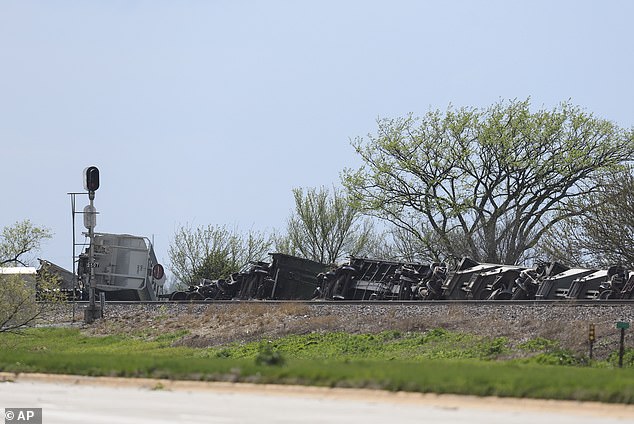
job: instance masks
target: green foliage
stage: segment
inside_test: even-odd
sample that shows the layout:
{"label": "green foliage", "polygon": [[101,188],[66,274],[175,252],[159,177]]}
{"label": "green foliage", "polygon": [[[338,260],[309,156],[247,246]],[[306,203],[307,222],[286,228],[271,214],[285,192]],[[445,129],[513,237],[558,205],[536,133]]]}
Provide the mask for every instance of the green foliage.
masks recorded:
{"label": "green foliage", "polygon": [[[634,367],[634,348],[625,348],[623,358],[623,366],[630,368]],[[613,353],[608,357],[608,362],[615,367],[618,366],[619,358],[619,351]]]}
{"label": "green foliage", "polygon": [[279,351],[269,342],[261,342],[258,348],[258,352],[255,358],[255,364],[260,365],[279,366],[283,365],[285,361],[283,357]]}
{"label": "green foliage", "polygon": [[[467,334],[450,332],[443,329],[433,329],[423,334],[411,333],[404,334],[397,331],[387,331],[376,334],[351,334],[338,332],[326,333],[315,333],[303,335],[292,335],[268,342],[267,346],[288,358],[303,359],[311,359],[315,358],[349,360],[404,360],[441,359],[494,359],[507,351],[508,340],[504,338],[490,339]],[[251,358],[257,356],[261,348],[259,343],[235,344],[210,349],[210,354],[218,357]]]}
{"label": "green foliage", "polygon": [[420,341],[422,343],[428,343],[430,342],[444,339],[451,335],[449,331],[441,328],[437,328],[429,331],[423,334]]}
{"label": "green foliage", "polygon": [[226,349],[221,349],[216,352],[216,357],[219,358],[228,358],[232,356],[232,350],[230,349],[228,349],[224,348]]}
{"label": "green foliage", "polygon": [[568,350],[562,349],[555,349],[548,352],[541,353],[532,358],[532,362],[535,362],[539,364],[550,365],[579,366],[585,366],[589,364],[588,358],[582,355],[577,355]]}
{"label": "green foliage", "polygon": [[203,278],[210,279],[216,279],[225,278],[234,273],[239,271],[241,267],[241,264],[237,262],[224,251],[212,251],[205,257],[199,267],[194,270],[193,281],[198,281]]}
{"label": "green foliage", "polygon": [[0,333],[7,331],[15,331],[34,322],[41,312],[40,306],[36,303],[35,294],[35,281],[28,282],[20,275],[0,275]]}
{"label": "green foliage", "polygon": [[205,227],[193,228],[186,226],[182,226],[177,229],[169,248],[170,268],[178,280],[187,285],[195,285],[201,278],[212,279],[226,278],[232,273],[237,272],[250,262],[265,259],[272,244],[272,240],[263,234],[252,231],[244,235],[235,230],[222,226],[215,226],[209,225]]}
{"label": "green foliage", "polygon": [[37,297],[36,300],[41,301],[45,301],[50,304],[63,302],[67,300],[66,294],[60,290],[61,284],[63,280],[60,276],[54,273],[45,262],[37,271],[36,284]]}
{"label": "green foliage", "polygon": [[359,209],[348,201],[345,195],[335,188],[331,191],[324,187],[319,189],[310,188],[305,191],[300,188],[295,188],[293,192],[295,203],[295,211],[288,221],[286,236],[277,238],[276,245],[277,251],[313,260],[325,264],[335,263],[350,255],[365,256],[376,249],[379,241],[369,220],[363,218]]}
{"label": "green foliage", "polygon": [[580,213],[570,205],[575,199],[596,189],[597,184],[593,177],[607,170],[615,170],[634,157],[634,137],[632,132],[618,127],[610,121],[600,119],[569,103],[564,103],[551,110],[531,110],[530,101],[497,102],[485,109],[451,107],[445,112],[431,111],[419,119],[411,115],[400,118],[379,120],[376,135],[354,139],[353,146],[363,161],[361,169],[344,171],[343,182],[359,208],[395,224],[414,238],[433,260],[448,255],[459,257],[468,256],[478,261],[511,264],[523,260],[554,225]]}
{"label": "green foliage", "polygon": [[[0,333],[4,332],[17,331],[34,323],[41,314],[43,306],[36,304],[36,286],[39,290],[39,299],[51,302],[57,302],[62,300],[63,296],[59,290],[59,281],[51,274],[43,269],[36,277],[26,274],[0,274]],[[0,234],[0,266],[27,266],[30,261],[28,255],[38,250],[44,241],[52,237],[52,232],[48,228],[34,226],[28,219],[4,228]]]}
{"label": "green foliage", "polygon": [[505,337],[498,337],[489,342],[484,343],[481,348],[484,354],[484,358],[495,358],[500,356],[509,351],[508,346],[509,340]]}
{"label": "green foliage", "polygon": [[39,250],[43,241],[52,237],[52,233],[48,228],[34,226],[28,219],[20,222],[17,222],[11,226],[4,227],[0,235],[0,266],[28,266],[29,259],[24,257],[32,252]]}
{"label": "green foliage", "polygon": [[536,353],[528,359],[523,360],[523,362],[528,362],[547,365],[580,366],[586,366],[590,364],[589,358],[583,355],[578,355],[571,351],[560,347],[558,342],[538,337],[527,341],[518,345],[519,349],[529,352]]}
{"label": "green foliage", "polygon": [[518,345],[519,348],[530,352],[546,351],[550,351],[554,349],[558,348],[559,344],[558,342],[546,339],[540,337],[536,337],[538,338],[531,339]]}

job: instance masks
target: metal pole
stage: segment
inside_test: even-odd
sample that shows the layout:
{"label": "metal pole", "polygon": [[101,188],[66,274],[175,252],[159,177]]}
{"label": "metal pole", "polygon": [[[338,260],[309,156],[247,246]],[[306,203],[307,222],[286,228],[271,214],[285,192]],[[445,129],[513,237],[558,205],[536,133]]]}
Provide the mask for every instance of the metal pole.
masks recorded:
{"label": "metal pole", "polygon": [[592,360],[593,358],[593,346],[596,338],[595,329],[595,325],[591,323],[590,325],[589,323],[589,359]]}
{"label": "metal pole", "polygon": [[623,366],[624,346],[625,328],[621,328],[620,342],[619,353],[619,368],[622,368]]}
{"label": "metal pole", "polygon": [[[89,289],[89,304],[91,312],[95,310],[95,294],[94,269],[93,265],[94,259],[94,247],[93,249],[94,241],[94,229],[92,225],[88,229],[88,235],[90,240],[89,249],[89,263],[90,271],[89,282],[90,280]],[[94,192],[90,192],[89,196],[90,202],[90,209],[92,213],[94,205]],[[91,317],[94,319],[94,316]]]}
{"label": "metal pole", "polygon": [[101,318],[101,308],[97,307],[96,300],[96,279],[94,267],[95,258],[95,236],[94,227],[96,222],[95,219],[96,211],[94,207],[94,201],[95,191],[89,191],[89,205],[84,208],[84,224],[88,231],[89,242],[88,251],[88,264],[89,270],[87,270],[89,304],[84,311],[84,321],[87,323],[92,323],[96,319]]}
{"label": "metal pole", "polygon": [[75,193],[69,193],[71,198],[71,206],[72,228],[72,237],[73,251],[72,256],[73,278],[73,292],[72,296],[73,300],[72,315],[72,322],[75,323],[76,305],[77,279],[75,265],[76,242],[75,229]]}

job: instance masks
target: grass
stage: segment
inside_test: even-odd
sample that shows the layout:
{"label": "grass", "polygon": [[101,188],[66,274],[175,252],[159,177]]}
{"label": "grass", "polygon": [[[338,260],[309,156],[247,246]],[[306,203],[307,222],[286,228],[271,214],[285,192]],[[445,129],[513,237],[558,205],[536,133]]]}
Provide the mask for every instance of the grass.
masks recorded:
{"label": "grass", "polygon": [[76,329],[29,329],[24,335],[0,334],[0,371],[64,373],[101,376],[146,377],[315,385],[333,387],[358,387],[425,392],[599,401],[606,402],[634,403],[634,352],[628,350],[625,363],[630,367],[623,369],[614,368],[615,359],[600,363],[590,362],[558,347],[558,342],[542,339],[534,339],[514,346],[504,337],[490,339],[438,329],[420,333],[403,333],[391,331],[374,334],[319,333],[288,336],[280,339],[206,348],[174,347],[173,343],[184,335],[183,331],[152,337],[142,334],[131,335],[87,336]]}
{"label": "grass", "polygon": [[[491,359],[508,351],[507,338],[498,338],[490,340],[471,335],[451,332],[441,329],[435,329],[423,334],[406,334],[396,331],[388,331],[375,334],[366,334],[354,335],[340,332],[322,333],[314,333],[306,335],[293,335],[268,342],[271,347],[282,355],[298,359],[303,359],[372,360],[391,361],[395,360],[412,361],[427,359]],[[234,344],[206,350],[208,355],[215,355],[223,357],[244,358],[253,357],[260,347],[256,342],[248,344]]]}

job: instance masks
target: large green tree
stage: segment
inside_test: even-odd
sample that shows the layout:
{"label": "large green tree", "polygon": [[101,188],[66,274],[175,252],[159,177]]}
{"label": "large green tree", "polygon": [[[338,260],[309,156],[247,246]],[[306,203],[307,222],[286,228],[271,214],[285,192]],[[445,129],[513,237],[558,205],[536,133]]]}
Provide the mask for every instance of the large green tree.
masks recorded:
{"label": "large green tree", "polygon": [[498,102],[487,108],[449,108],[444,112],[432,110],[419,119],[411,115],[400,118],[379,120],[377,133],[366,138],[356,138],[352,144],[363,161],[361,169],[343,171],[343,183],[360,208],[367,212],[393,223],[419,241],[430,258],[436,259],[445,255],[468,256],[480,261],[512,264],[524,261],[545,234],[556,224],[577,215],[578,209],[570,207],[571,202],[598,190],[595,175],[632,159],[634,151],[634,138],[631,130],[626,130],[605,119],[601,119],[567,102],[552,109],[531,110],[530,100],[522,101]]}

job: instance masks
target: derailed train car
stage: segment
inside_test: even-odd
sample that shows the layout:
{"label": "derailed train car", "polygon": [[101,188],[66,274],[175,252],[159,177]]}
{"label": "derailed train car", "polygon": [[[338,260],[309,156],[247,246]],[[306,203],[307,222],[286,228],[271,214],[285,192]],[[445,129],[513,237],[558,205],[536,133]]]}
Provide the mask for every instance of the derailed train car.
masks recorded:
{"label": "derailed train car", "polygon": [[358,258],[351,258],[349,262],[326,274],[322,279],[324,287],[321,298],[327,300],[347,299],[422,300],[533,300],[582,299],[587,300],[632,299],[634,295],[634,273],[620,266],[614,266],[605,270],[570,268],[558,262],[541,263],[534,267],[480,263],[464,257],[451,272],[445,263],[436,263],[429,265],[405,263]]}
{"label": "derailed train car", "polygon": [[258,262],[252,263],[242,271],[231,275],[227,279],[212,280],[204,279],[197,285],[190,286],[187,290],[173,292],[169,297],[170,300],[236,300],[263,299],[288,300],[307,300],[315,297],[319,290],[319,280],[318,276],[327,271],[328,266],[317,262],[280,253],[271,253],[271,262]]}
{"label": "derailed train car", "polygon": [[[329,301],[346,300],[367,301],[378,300],[391,301],[476,300],[561,300],[580,299],[587,300],[632,299],[634,295],[634,274],[619,265],[606,269],[570,268],[558,262],[541,263],[533,267],[485,263],[480,263],[464,257],[453,269],[444,263],[422,264],[353,257],[338,267],[280,253],[270,253],[271,261],[253,262],[240,272],[218,280],[203,280],[185,290],[163,295],[164,277],[161,266],[157,263],[151,243],[143,237],[108,234],[96,234],[94,271],[91,277],[86,255],[80,256],[78,278],[73,282],[71,273],[58,273],[63,289],[73,295],[68,298],[85,299],[90,278],[94,278],[97,291],[105,293],[106,300],[155,300],[168,299],[174,301],[215,300],[320,300]],[[55,265],[42,261],[42,268],[59,272]]]}
{"label": "derailed train car", "polygon": [[103,294],[105,300],[130,301],[155,301],[161,299],[166,278],[163,267],[158,262],[151,242],[146,237],[125,234],[95,233],[93,244],[93,258],[91,263],[88,249],[78,257],[76,274],[46,260],[40,260],[39,275],[46,275],[50,278],[54,278],[57,282],[57,290],[65,294],[67,299],[88,300],[88,289],[93,285],[97,294]]}
{"label": "derailed train car", "polygon": [[311,261],[278,253],[272,255],[272,262],[259,262],[225,280],[204,280],[197,286],[192,286],[186,291],[174,293],[170,298],[174,300],[263,299],[292,300],[396,300],[407,301],[438,300],[501,300],[632,299],[634,291],[634,275],[623,267],[615,266],[605,270],[570,268],[558,262],[541,263],[534,267],[484,263],[480,263],[464,257],[455,268],[450,270],[446,263],[420,264],[351,257],[344,265],[331,267]]}
{"label": "derailed train car", "polygon": [[166,278],[163,267],[158,263],[151,241],[145,237],[125,234],[95,233],[93,244],[93,261],[91,265],[88,251],[79,256],[78,277],[81,286],[88,288],[93,283],[96,291],[104,293],[106,300],[156,301],[161,297]]}

